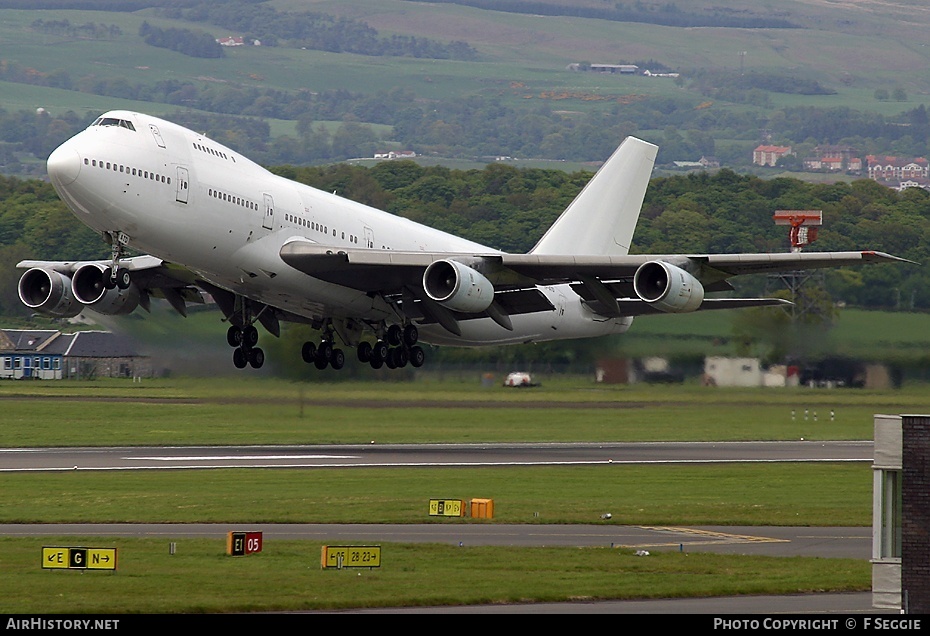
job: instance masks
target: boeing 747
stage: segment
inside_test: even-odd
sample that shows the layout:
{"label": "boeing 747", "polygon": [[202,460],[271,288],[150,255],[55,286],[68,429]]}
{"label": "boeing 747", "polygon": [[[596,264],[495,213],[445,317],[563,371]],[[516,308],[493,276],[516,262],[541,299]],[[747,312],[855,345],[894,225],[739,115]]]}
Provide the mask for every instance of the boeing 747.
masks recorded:
{"label": "boeing 747", "polygon": [[[189,303],[203,303],[205,291],[214,299],[230,324],[227,336],[235,366],[260,368],[264,361],[256,322],[277,337],[284,321],[307,323],[322,332],[319,341],[303,343],[302,358],[320,368],[342,368],[346,356],[342,347],[355,348],[357,359],[374,367],[422,366],[426,355],[419,342],[464,346],[497,345],[592,337],[626,332],[637,315],[782,304],[774,298],[711,298],[704,293],[732,290],[728,279],[734,276],[903,260],[875,251],[805,253],[629,255],[630,247],[658,148],[637,138],[627,137],[528,254],[509,254],[275,175],[233,150],[174,123],[136,112],[110,111],[54,151],[46,162],[51,183],[70,210],[111,244],[111,259],[92,261],[21,261],[20,299],[29,309],[56,317],[72,317],[86,308],[104,314],[125,314],[162,297],[184,316]],[[127,257],[127,247],[146,255]]]}

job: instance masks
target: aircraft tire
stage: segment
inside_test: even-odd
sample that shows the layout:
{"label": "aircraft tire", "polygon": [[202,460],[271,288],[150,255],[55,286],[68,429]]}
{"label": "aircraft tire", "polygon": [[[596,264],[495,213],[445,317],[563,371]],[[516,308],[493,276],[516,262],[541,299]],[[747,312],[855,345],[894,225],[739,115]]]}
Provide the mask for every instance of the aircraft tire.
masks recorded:
{"label": "aircraft tire", "polygon": [[401,327],[393,323],[388,329],[386,335],[386,339],[389,344],[395,346],[400,345],[402,341],[402,332]]}
{"label": "aircraft tire", "polygon": [[372,355],[372,359],[378,358],[382,362],[384,362],[387,360],[389,350],[385,342],[379,341],[373,346]]}
{"label": "aircraft tire", "polygon": [[233,353],[233,361],[236,368],[241,369],[245,368],[248,363],[247,356],[245,352],[242,348],[236,348]]}
{"label": "aircraft tire", "polygon": [[410,362],[413,367],[418,368],[422,366],[425,362],[425,353],[421,346],[415,346],[410,348],[409,354]]}
{"label": "aircraft tire", "polygon": [[316,347],[313,342],[307,341],[302,345],[301,352],[301,356],[304,362],[310,364],[314,362],[316,355]]}
{"label": "aircraft tire", "polygon": [[314,360],[315,367],[319,370],[324,370],[328,366],[329,362],[326,358],[322,357],[319,353]]}
{"label": "aircraft tire", "polygon": [[403,330],[403,343],[406,347],[410,348],[417,344],[419,335],[418,332],[418,328],[412,324],[407,324]]}
{"label": "aircraft tire", "polygon": [[358,360],[364,363],[370,361],[372,357],[372,353],[373,349],[371,343],[364,341],[359,343],[356,350]]}
{"label": "aircraft tire", "polygon": [[124,290],[129,288],[132,282],[131,275],[128,269],[124,268],[118,268],[115,281],[116,285],[119,289]]}
{"label": "aircraft tire", "polygon": [[233,325],[228,328],[227,333],[227,342],[229,346],[234,347],[239,347],[241,343],[242,339],[242,333],[240,329],[234,325]]}
{"label": "aircraft tire", "polygon": [[248,348],[254,347],[257,344],[259,336],[257,328],[254,327],[254,325],[247,325],[242,331],[242,339]]}
{"label": "aircraft tire", "polygon": [[342,349],[336,349],[332,350],[332,355],[330,360],[330,364],[333,369],[337,370],[342,369],[345,363],[345,355]]}
{"label": "aircraft tire", "polygon": [[252,368],[258,369],[262,367],[264,362],[264,354],[262,349],[257,347],[249,350],[248,357],[248,361]]}

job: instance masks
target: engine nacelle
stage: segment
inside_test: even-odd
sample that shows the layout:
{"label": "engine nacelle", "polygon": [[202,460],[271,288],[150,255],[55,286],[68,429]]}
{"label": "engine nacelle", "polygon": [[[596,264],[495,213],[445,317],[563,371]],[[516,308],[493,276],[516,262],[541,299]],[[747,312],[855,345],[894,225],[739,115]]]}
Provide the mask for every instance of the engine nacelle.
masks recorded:
{"label": "engine nacelle", "polygon": [[24,305],[41,313],[58,317],[74,317],[82,310],[82,306],[75,298],[72,291],[72,281],[68,276],[52,269],[40,268],[31,268],[25,272],[19,280],[18,287],[19,298]]}
{"label": "engine nacelle", "polygon": [[80,267],[75,273],[72,280],[72,290],[75,298],[89,308],[99,313],[109,315],[118,315],[131,313],[138,306],[140,295],[138,288],[133,283],[125,290],[117,288],[107,289],[105,285],[105,277],[109,276],[110,268],[102,264],[92,263]]}
{"label": "engine nacelle", "polygon": [[686,271],[672,264],[661,261],[651,261],[641,265],[634,274],[633,284],[636,294],[644,301],[662,311],[672,313],[684,313],[697,310],[704,300],[704,288],[696,278]]}
{"label": "engine nacelle", "polygon": [[494,300],[494,289],[492,283],[478,271],[454,260],[445,259],[432,262],[426,269],[423,276],[423,287],[428,297],[450,309],[466,313],[477,313],[486,310]]}

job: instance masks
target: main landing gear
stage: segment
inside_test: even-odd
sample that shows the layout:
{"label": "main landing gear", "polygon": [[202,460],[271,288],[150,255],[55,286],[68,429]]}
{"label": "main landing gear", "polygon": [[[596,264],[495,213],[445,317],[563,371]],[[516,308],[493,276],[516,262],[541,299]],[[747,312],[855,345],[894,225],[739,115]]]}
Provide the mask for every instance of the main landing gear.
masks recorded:
{"label": "main landing gear", "polygon": [[[411,323],[403,327],[392,325],[386,329],[382,329],[383,337],[378,339],[374,344],[366,341],[360,342],[356,349],[357,359],[363,363],[368,363],[374,370],[385,366],[390,369],[402,368],[410,364],[415,367],[421,367],[425,361],[425,351],[417,344],[419,335],[417,327]],[[319,345],[308,341],[303,344],[301,353],[304,361],[313,364],[320,370],[330,366],[334,369],[341,369],[345,363],[345,353],[333,345],[333,334],[331,330],[326,330]]]}
{"label": "main landing gear", "polygon": [[242,328],[232,324],[227,331],[227,342],[231,347],[235,347],[233,354],[233,361],[236,368],[242,369],[248,366],[257,369],[262,367],[264,362],[264,352],[257,345],[259,335],[257,329],[253,324]]}

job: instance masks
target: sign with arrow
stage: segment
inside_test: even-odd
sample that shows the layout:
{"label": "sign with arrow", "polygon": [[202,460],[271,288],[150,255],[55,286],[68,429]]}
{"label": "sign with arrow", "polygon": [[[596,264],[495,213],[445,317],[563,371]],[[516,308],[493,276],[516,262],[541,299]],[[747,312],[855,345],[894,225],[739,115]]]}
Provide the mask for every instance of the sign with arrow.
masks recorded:
{"label": "sign with arrow", "polygon": [[117,570],[117,548],[57,547],[42,547],[42,569]]}

